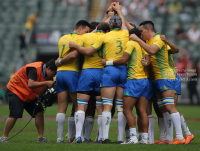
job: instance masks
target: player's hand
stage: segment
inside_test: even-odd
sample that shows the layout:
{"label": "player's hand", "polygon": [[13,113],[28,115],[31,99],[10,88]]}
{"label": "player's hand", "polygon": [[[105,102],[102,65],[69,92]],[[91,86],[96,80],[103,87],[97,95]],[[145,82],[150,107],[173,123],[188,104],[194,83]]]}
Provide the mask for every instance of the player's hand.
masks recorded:
{"label": "player's hand", "polygon": [[76,48],[76,43],[72,41],[69,42],[69,47],[72,48]]}
{"label": "player's hand", "polygon": [[143,66],[148,66],[148,63],[147,62],[143,57],[142,61],[141,61]]}
{"label": "player's hand", "polygon": [[114,16],[114,11],[109,11],[108,16],[110,17]]}
{"label": "player's hand", "polygon": [[112,9],[113,5],[117,2],[112,2],[107,10],[109,11],[113,11],[113,7]]}
{"label": "player's hand", "polygon": [[102,65],[105,66],[106,66],[106,59],[102,59]]}
{"label": "player's hand", "polygon": [[137,35],[133,34],[131,34],[130,37],[130,39],[133,39],[138,42],[140,39]]}
{"label": "player's hand", "polygon": [[115,3],[112,8],[117,12],[119,13],[121,10],[121,5],[118,4],[120,3]]}
{"label": "player's hand", "polygon": [[60,67],[62,65],[58,63],[60,59],[59,57],[55,62],[56,67]]}
{"label": "player's hand", "polygon": [[46,81],[46,86],[51,87],[53,87],[55,83],[54,81]]}
{"label": "player's hand", "polygon": [[168,40],[167,40],[165,35],[160,35],[161,40],[165,42],[166,44]]}

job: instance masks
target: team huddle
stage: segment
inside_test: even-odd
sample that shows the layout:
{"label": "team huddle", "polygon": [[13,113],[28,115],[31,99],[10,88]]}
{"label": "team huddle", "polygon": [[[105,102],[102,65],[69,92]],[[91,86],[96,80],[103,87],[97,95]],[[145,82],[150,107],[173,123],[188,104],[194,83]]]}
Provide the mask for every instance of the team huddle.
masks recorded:
{"label": "team huddle", "polygon": [[[0,142],[10,142],[8,135],[15,124],[18,118],[22,118],[24,108],[31,116],[35,118],[35,124],[38,131],[38,142],[50,142],[44,135],[44,123],[43,108],[37,108],[35,101],[37,97],[46,86],[51,87],[55,85],[53,78],[56,74],[56,87],[58,103],[58,112],[56,116],[57,130],[57,142],[60,143],[64,142],[63,134],[69,97],[73,103],[71,114],[68,120],[68,142],[79,143],[88,143],[92,142],[90,138],[94,122],[95,109],[97,110],[98,116],[98,128],[96,142],[106,144],[110,143],[109,136],[110,124],[115,111],[117,111],[118,135],[118,143],[123,144],[188,144],[194,139],[194,135],[190,131],[182,114],[176,108],[178,97],[181,93],[181,84],[180,79],[175,70],[172,54],[180,52],[178,47],[174,44],[167,40],[165,36],[155,32],[153,21],[145,21],[141,23],[139,29],[133,24],[126,21],[121,11],[120,3],[112,2],[101,23],[93,22],[91,24],[84,20],[78,21],[73,32],[60,38],[58,45],[59,56],[57,60],[51,60],[45,64],[41,62],[37,62],[26,65],[16,72],[12,79],[9,81],[5,95],[9,105],[10,115],[6,122],[3,135],[0,138]],[[154,141],[154,119],[152,116],[152,104],[158,119],[158,124],[160,132],[160,138]],[[132,110],[136,106],[137,120],[133,115]],[[173,137],[173,126],[175,129],[175,137]],[[136,133],[136,126],[138,127]]]}
{"label": "team huddle", "polygon": [[[190,143],[194,137],[187,127],[183,116],[176,108],[176,104],[181,91],[180,79],[176,73],[174,66],[172,54],[179,51],[176,45],[167,40],[165,36],[155,32],[153,22],[149,21],[145,21],[140,24],[140,30],[125,20],[119,4],[114,2],[109,7],[102,22],[97,25],[96,29],[89,33],[91,26],[87,21],[82,20],[77,23],[74,31],[68,35],[61,37],[58,43],[59,57],[56,61],[56,65],[58,69],[56,77],[56,90],[58,94],[58,113],[56,117],[58,138],[56,142],[64,142],[63,134],[68,95],[71,99],[73,103],[72,113],[68,120],[68,136],[69,142],[81,143],[84,142],[90,142],[90,134],[93,127],[87,123],[94,123],[94,119],[89,116],[89,112],[95,108],[95,106],[89,107],[94,101],[94,95],[96,102],[96,107],[98,114],[98,133],[96,141],[103,143],[110,143],[109,136],[110,125],[112,117],[111,113],[113,106],[113,101],[118,114],[118,143],[125,144],[135,144],[140,143],[144,144],[153,143],[184,144]],[[154,142],[154,121],[151,114],[152,102],[157,115],[160,131],[160,139]],[[137,113],[138,132],[136,132],[136,122],[132,110],[135,105]],[[173,127],[175,127],[176,133],[175,139],[173,137]],[[186,135],[183,138],[182,129]],[[126,141],[124,138],[124,133],[126,133]]]}

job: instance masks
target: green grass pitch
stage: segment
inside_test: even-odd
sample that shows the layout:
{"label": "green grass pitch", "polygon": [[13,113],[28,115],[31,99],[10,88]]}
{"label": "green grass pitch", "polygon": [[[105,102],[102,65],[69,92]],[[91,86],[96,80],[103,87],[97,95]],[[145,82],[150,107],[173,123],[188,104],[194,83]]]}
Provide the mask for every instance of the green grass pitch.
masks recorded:
{"label": "green grass pitch", "polygon": [[[190,129],[193,134],[194,134],[195,138],[190,144],[185,145],[170,145],[166,144],[152,145],[143,145],[139,144],[135,145],[124,145],[116,144],[117,138],[117,123],[115,119],[111,124],[110,129],[111,130],[109,135],[112,142],[112,144],[98,144],[94,143],[86,144],[80,144],[60,143],[56,143],[56,136],[57,138],[56,129],[56,125],[55,118],[57,111],[57,103],[51,107],[47,108],[44,116],[49,118],[45,122],[45,136],[52,141],[49,143],[37,143],[37,133],[36,128],[34,124],[34,119],[30,122],[28,126],[18,135],[12,139],[9,143],[0,143],[0,151],[37,151],[35,150],[42,151],[58,151],[62,150],[73,151],[77,150],[84,151],[98,151],[102,150],[109,151],[117,150],[121,151],[137,150],[144,151],[148,150],[149,151],[155,151],[160,150],[165,151],[196,151],[200,150],[200,106],[192,106],[178,105],[178,110],[183,114]],[[5,125],[5,121],[8,116],[9,109],[7,105],[0,105],[0,135],[2,135],[4,126]],[[24,118],[17,121],[9,136],[10,137],[14,135],[25,126],[29,117],[28,113],[24,112]],[[159,136],[159,130],[157,124],[156,116],[153,111],[153,115],[155,118],[155,141]],[[94,126],[91,136],[92,140],[94,140],[96,136],[97,126],[96,120]],[[71,105],[69,104],[67,113],[65,114],[68,116],[71,110]],[[64,134],[68,133],[67,132],[67,119],[65,125],[65,130]]]}

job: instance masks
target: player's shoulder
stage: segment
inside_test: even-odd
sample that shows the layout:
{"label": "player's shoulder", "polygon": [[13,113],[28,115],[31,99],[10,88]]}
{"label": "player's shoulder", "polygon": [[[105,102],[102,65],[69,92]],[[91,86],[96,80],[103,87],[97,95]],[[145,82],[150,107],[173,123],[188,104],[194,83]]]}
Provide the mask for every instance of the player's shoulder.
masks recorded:
{"label": "player's shoulder", "polygon": [[154,36],[154,40],[157,40],[162,41],[160,37],[160,34],[158,33],[157,32]]}
{"label": "player's shoulder", "polygon": [[134,41],[135,40],[131,40],[129,41],[125,44],[135,46],[139,45],[138,42]]}

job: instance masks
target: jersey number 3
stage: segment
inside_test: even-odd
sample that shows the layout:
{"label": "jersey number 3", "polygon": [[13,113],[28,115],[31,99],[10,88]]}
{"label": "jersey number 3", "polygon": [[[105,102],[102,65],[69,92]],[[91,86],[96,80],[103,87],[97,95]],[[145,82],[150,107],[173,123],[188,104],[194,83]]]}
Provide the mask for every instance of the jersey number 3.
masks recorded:
{"label": "jersey number 3", "polygon": [[122,42],[121,41],[117,41],[115,42],[120,44],[116,47],[119,47],[120,49],[120,51],[115,54],[118,54],[122,52]]}

